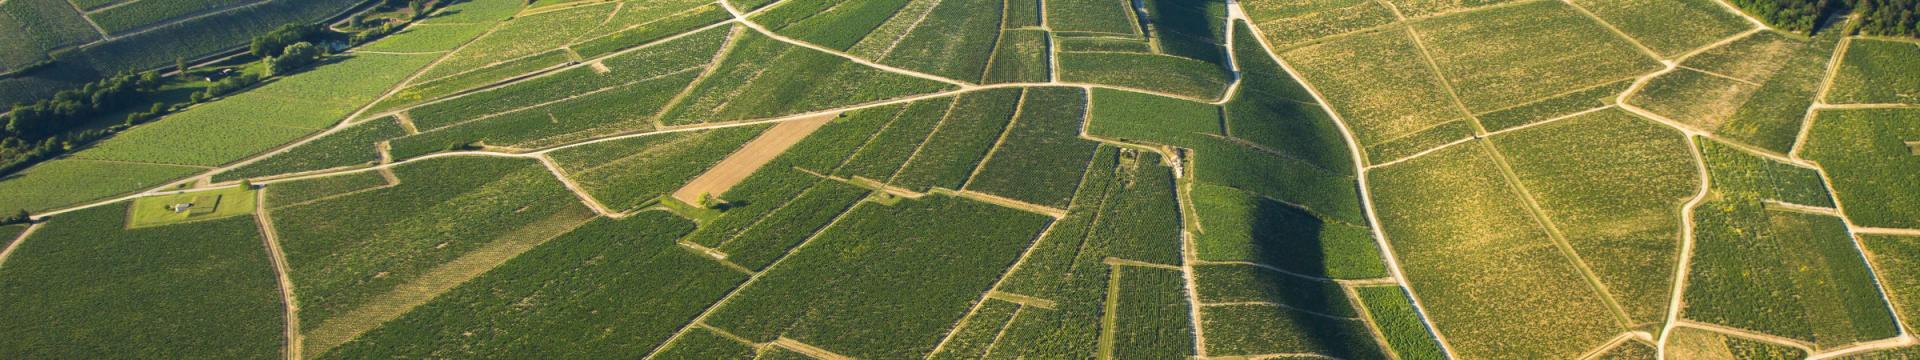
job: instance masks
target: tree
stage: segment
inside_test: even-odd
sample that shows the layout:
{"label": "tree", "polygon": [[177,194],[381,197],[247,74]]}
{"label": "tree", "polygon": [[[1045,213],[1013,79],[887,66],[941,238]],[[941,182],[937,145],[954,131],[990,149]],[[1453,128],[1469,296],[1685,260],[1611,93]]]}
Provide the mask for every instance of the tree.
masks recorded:
{"label": "tree", "polygon": [[285,48],[279,56],[272,57],[267,59],[270,74],[275,76],[288,74],[317,62],[322,55],[322,49],[307,42],[298,42]]}
{"label": "tree", "polygon": [[177,76],[182,79],[185,79],[187,76],[187,66],[185,61],[183,57],[176,57],[176,66]]}

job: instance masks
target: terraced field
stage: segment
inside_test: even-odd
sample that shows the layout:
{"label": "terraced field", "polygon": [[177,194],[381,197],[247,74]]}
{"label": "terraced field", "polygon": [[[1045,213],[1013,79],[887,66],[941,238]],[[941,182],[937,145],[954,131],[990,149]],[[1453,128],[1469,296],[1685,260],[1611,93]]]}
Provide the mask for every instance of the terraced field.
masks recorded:
{"label": "terraced field", "polygon": [[[0,209],[29,215],[0,225],[0,358],[1221,359],[1904,359],[1919,353],[1920,149],[1919,61],[1913,39],[1848,34],[1850,17],[1812,35],[1783,31],[1718,0],[1139,0],[477,0],[449,2],[375,42],[331,48],[320,65],[169,114],[0,179]],[[115,44],[260,10],[298,18],[351,1],[13,0],[0,3],[0,71],[69,55],[126,65],[103,50],[166,59],[207,51],[205,47]],[[0,77],[0,84],[44,87],[29,77]],[[243,35],[258,25],[222,27]]]}

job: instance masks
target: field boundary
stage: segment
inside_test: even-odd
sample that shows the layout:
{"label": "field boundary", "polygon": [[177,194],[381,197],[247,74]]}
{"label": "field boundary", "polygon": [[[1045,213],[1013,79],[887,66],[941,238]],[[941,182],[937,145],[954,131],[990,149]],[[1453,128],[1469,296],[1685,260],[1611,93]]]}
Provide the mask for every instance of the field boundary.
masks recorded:
{"label": "field boundary", "polygon": [[294,286],[283,250],[278,239],[278,235],[267,205],[267,189],[263,188],[256,191],[254,216],[262,234],[264,244],[276,277],[285,309],[285,355],[288,360],[301,360],[302,341],[298,312],[299,308]]}
{"label": "field boundary", "polygon": [[4,266],[4,264],[11,254],[36,231],[45,223],[34,223],[29,226],[2,250],[0,250],[0,266]]}

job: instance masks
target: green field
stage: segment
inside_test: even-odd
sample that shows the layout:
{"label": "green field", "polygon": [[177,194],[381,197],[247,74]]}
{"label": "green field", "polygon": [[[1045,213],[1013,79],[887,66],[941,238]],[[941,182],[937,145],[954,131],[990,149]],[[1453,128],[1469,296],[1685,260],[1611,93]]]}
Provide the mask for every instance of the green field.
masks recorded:
{"label": "green field", "polygon": [[[1916,272],[1916,261],[1920,261],[1920,240],[1912,236],[1864,235],[1860,237],[1861,246],[1869,255],[1869,261],[1878,276],[1878,280],[1904,323],[1911,328],[1916,317],[1920,315],[1920,272]],[[1914,349],[1909,349],[1909,355]]]}
{"label": "green field", "polygon": [[1682,237],[1680,207],[1697,193],[1700,182],[1697,164],[1692,160],[1683,134],[1620,110],[1606,110],[1493,137],[1493,144],[1508,158],[1522,186],[1527,189],[1573,249],[1629,313],[1636,324],[1661,322],[1665,317],[1673,281],[1669,271],[1676,265]]}
{"label": "green field", "polygon": [[962,187],[982,159],[989,153],[1015,114],[1015,110],[1024,91],[1009,89],[970,93],[956,98],[946,117],[920,147],[917,154],[891,180],[892,185],[904,187],[917,191],[924,191],[934,187],[957,189]]}
{"label": "green field", "polygon": [[[966,184],[965,189],[989,193],[1039,205],[1060,208],[1066,207],[1097,144],[1076,137],[1086,116],[1087,92],[1074,88],[1036,88],[1025,94],[1020,113],[1015,116],[998,145]],[[1033,174],[1033,169],[1047,169]]]}
{"label": "green field", "polygon": [[1816,118],[1802,155],[1826,168],[1838,201],[1845,204],[1848,218],[1860,226],[1906,228],[1920,228],[1920,193],[1914,192],[1912,184],[1920,180],[1920,163],[1915,162],[1913,142],[1920,134],[1920,110],[1907,109],[1821,111]]}
{"label": "green field", "polygon": [[1806,109],[1813,104],[1836,39],[1829,35],[1809,41],[1770,32],[1763,32],[1699,54],[1685,63],[1686,67],[1655,78],[1627,102],[1703,130],[1782,153],[1790,150],[1805,118]]}
{"label": "green field", "polygon": [[970,82],[984,82],[989,59],[994,56],[996,44],[1001,38],[1001,0],[943,0],[926,15],[926,19],[894,44],[890,51],[877,59],[880,63]]}
{"label": "green field", "polygon": [[1394,22],[1394,13],[1382,1],[1348,0],[1315,0],[1291,2],[1269,1],[1243,3],[1249,17],[1265,30],[1264,36],[1277,48],[1284,48],[1315,40]]}
{"label": "green field", "polygon": [[[271,210],[301,302],[301,330],[308,338],[309,350],[323,338],[341,342],[341,335],[316,331],[335,327],[334,321],[356,322],[361,306],[384,303],[390,291],[440,279],[425,277],[446,272],[442,265],[465,260],[470,253],[492,254],[491,248],[501,244],[540,240],[561,233],[592,216],[548,171],[533,160],[480,157],[454,157],[408,164],[395,169],[400,185]],[[271,185],[266,191],[273,193],[279,185]]]}
{"label": "green field", "polygon": [[[257,194],[253,189],[242,187],[231,187],[216,190],[141,197],[133,200],[128,216],[127,228],[138,228],[169,225],[181,223],[214,220],[222,218],[254,214],[256,207]],[[183,204],[188,206],[182,208],[176,208]]]}
{"label": "green field", "polygon": [[1370,173],[1374,199],[1385,236],[1392,244],[1414,293],[1425,303],[1428,317],[1440,333],[1445,334],[1456,356],[1572,357],[1600,344],[1625,329],[1600,296],[1555,246],[1522,204],[1522,200],[1503,179],[1487,148],[1476,143],[1447,149]]}
{"label": "green field", "polygon": [[1500,109],[1570,91],[1613,82],[1661,69],[1657,61],[1638,51],[1623,39],[1613,36],[1599,23],[1561,2],[1539,2],[1446,16],[1414,24],[1414,31],[1425,45],[1426,53],[1438,67],[1467,109],[1476,112]]}
{"label": "green field", "polygon": [[615,9],[615,4],[597,4],[515,17],[460,48],[430,69],[422,76],[422,80],[436,79],[448,75],[558,48],[590,30],[607,19]]}
{"label": "green field", "polygon": [[139,354],[156,357],[189,358],[268,358],[282,356],[284,307],[256,225],[251,217],[236,217],[185,224],[123,230],[129,208],[124,202],[62,215],[43,225],[8,257],[0,281],[0,320],[12,325],[0,329],[0,351],[16,356],[39,358],[100,358]]}
{"label": "green field", "polygon": [[[865,203],[787,256],[707,318],[708,324],[759,342],[785,337],[850,356],[889,358],[928,355],[949,327],[968,311],[968,307],[1050,222],[1046,217],[955,198],[938,196],[919,200],[909,200],[893,206]],[[896,284],[917,284],[917,291],[901,291]],[[991,223],[995,226],[969,226],[976,223]],[[850,263],[865,264],[858,267],[844,267]]]}
{"label": "green field", "polygon": [[1077,32],[1104,33],[1126,35],[1138,35],[1140,31],[1128,3],[1120,0],[1057,0],[1043,2],[1046,21],[1053,30],[1064,32]]}
{"label": "green field", "polygon": [[1714,198],[1695,209],[1696,239],[1682,317],[1805,341],[1823,349],[1895,336],[1899,331],[1870,271],[1840,218],[1771,208],[1753,193],[1731,189],[1717,189]]}
{"label": "green field", "polygon": [[180,18],[247,4],[256,1],[250,0],[186,0],[184,1],[158,1],[154,2],[136,1],[88,14],[87,17],[111,34],[118,35],[145,27]]}
{"label": "green field", "polygon": [[1807,353],[1802,350],[1782,344],[1778,344],[1727,335],[1721,333],[1687,327],[1677,327],[1669,337],[1666,346],[1669,356],[1675,358],[1720,358],[1743,359],[1798,359],[1806,357]]}
{"label": "green field", "polygon": [[320,170],[350,166],[374,164],[382,159],[377,147],[377,143],[405,135],[405,131],[394,118],[382,118],[353,125],[338,132],[326,135],[311,142],[294,147],[287,152],[217,174],[213,180],[223,181]]}
{"label": "green field", "polygon": [[1403,359],[1431,359],[1444,357],[1444,352],[1416,309],[1403,288],[1395,286],[1388,287],[1359,287],[1354,290],[1364,305],[1373,322],[1389,345],[1390,349]]}
{"label": "green field", "polygon": [[1365,146],[1387,143],[1431,129],[1442,124],[1466,118],[1464,111],[1452,103],[1442,81],[1421,59],[1421,53],[1405,30],[1386,30],[1353,35],[1333,41],[1296,48],[1283,54],[1284,58],[1301,72],[1302,80],[1311,82],[1352,130],[1358,142]]}
{"label": "green field", "polygon": [[36,211],[57,208],[93,200],[98,200],[159,186],[167,182],[193,174],[203,172],[203,168],[157,164],[127,163],[78,159],[60,159],[40,164],[0,181],[0,209]]}
{"label": "green field", "polygon": [[662,121],[669,125],[679,125],[775,117],[944,90],[953,87],[936,81],[882,71],[825,53],[785,43],[754,32],[742,32],[728,45],[726,56],[710,74],[697,81],[685,99],[662,116]]}
{"label": "green field", "polygon": [[[673,239],[692,229],[692,223],[664,212],[649,211],[621,220],[596,220],[564,234],[509,261],[418,308],[321,357],[326,358],[407,357],[426,356],[485,357],[550,356],[573,357],[640,357],[667,341],[677,329],[746,278],[703,255],[673,244]],[[427,345],[417,341],[422,338],[459,339]],[[626,293],[632,296],[604,296],[609,291]]]}
{"label": "green field", "polygon": [[1195,252],[1198,259],[1218,261],[1245,261],[1265,264],[1301,274],[1343,279],[1361,279],[1386,277],[1386,270],[1374,239],[1367,227],[1324,219],[1311,212],[1235,189],[1207,184],[1196,184],[1192,190],[1191,200],[1198,215],[1199,228],[1194,237]]}
{"label": "green field", "polygon": [[1870,39],[1855,39],[1848,43],[1845,56],[1834,76],[1833,83],[1826,100],[1831,103],[1891,103],[1920,104],[1920,79],[1920,64],[1910,60],[1920,55],[1920,46],[1912,42],[1876,40]]}
{"label": "green field", "polygon": [[617,209],[635,209],[660,195],[674,191],[718,162],[760,133],[767,126],[744,126],[697,132],[684,132],[646,136],[591,144],[556,151],[552,156],[562,170],[603,203]]}
{"label": "green field", "polygon": [[1754,26],[1736,12],[1711,0],[1576,0],[1571,3],[1592,13],[1665,58],[1671,58],[1735,35]]}

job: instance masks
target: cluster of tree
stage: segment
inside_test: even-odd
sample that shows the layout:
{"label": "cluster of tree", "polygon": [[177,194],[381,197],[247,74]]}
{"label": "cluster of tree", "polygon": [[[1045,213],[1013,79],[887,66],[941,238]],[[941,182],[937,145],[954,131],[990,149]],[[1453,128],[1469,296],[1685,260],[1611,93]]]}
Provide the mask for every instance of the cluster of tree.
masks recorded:
{"label": "cluster of tree", "polygon": [[300,69],[313,65],[326,55],[324,50],[314,44],[306,42],[298,42],[286,47],[276,56],[268,57],[263,59],[268,69],[270,75],[274,76],[291,74]]}
{"label": "cluster of tree", "polygon": [[288,24],[268,33],[254,38],[251,42],[249,48],[249,54],[259,58],[266,58],[280,55],[283,50],[294,44],[307,41],[328,30],[321,24]]}
{"label": "cluster of tree", "polygon": [[1782,30],[1803,33],[1812,33],[1818,30],[1822,20],[1832,11],[1836,10],[1838,3],[1830,0],[1734,0],[1733,2],[1749,13]]}
{"label": "cluster of tree", "polygon": [[1893,36],[1920,36],[1920,13],[1920,0],[1851,0],[1851,5],[1855,14],[1860,17],[1856,31],[1863,34]]}
{"label": "cluster of tree", "polygon": [[1811,34],[1831,24],[1822,23],[1835,15],[1852,14],[1860,18],[1858,26],[1848,31],[1862,34],[1896,36],[1920,36],[1920,13],[1920,0],[1732,0],[1740,8],[1777,28],[1788,31]]}
{"label": "cluster of tree", "polygon": [[24,224],[32,222],[31,216],[29,212],[25,210],[19,210],[16,214],[2,218],[0,218],[0,226],[18,224]]}
{"label": "cluster of tree", "polygon": [[257,75],[250,73],[244,73],[220,80],[210,85],[205,89],[201,91],[193,93],[190,97],[190,101],[194,103],[203,102],[216,99],[227,94],[252,86],[261,82],[263,78]]}
{"label": "cluster of tree", "polygon": [[58,92],[53,98],[30,104],[16,104],[4,117],[6,127],[1,135],[35,142],[78,126],[95,116],[120,109],[128,104],[145,99],[149,93],[159,89],[165,82],[157,73],[150,71],[142,73],[123,73],[85,85],[80,88]]}

